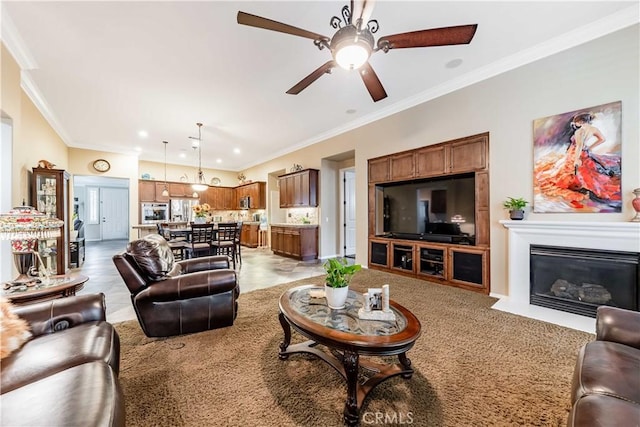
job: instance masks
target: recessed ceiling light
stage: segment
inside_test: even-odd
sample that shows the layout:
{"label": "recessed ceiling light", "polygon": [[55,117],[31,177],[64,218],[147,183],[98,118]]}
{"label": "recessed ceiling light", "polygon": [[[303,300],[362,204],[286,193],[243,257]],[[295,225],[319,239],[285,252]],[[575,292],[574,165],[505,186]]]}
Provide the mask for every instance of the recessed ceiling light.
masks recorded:
{"label": "recessed ceiling light", "polygon": [[138,136],[141,138],[147,138],[148,136],[148,132],[143,130],[142,130],[138,132]]}
{"label": "recessed ceiling light", "polygon": [[217,160],[216,158],[216,163],[222,163],[222,159],[218,158]]}
{"label": "recessed ceiling light", "polygon": [[186,154],[183,152],[182,151],[179,155],[180,158],[186,158]]}
{"label": "recessed ceiling light", "polygon": [[138,146],[137,145],[134,149],[136,150],[134,151],[141,152],[142,150],[142,148]]}
{"label": "recessed ceiling light", "polygon": [[241,152],[242,151],[238,148],[234,148],[233,152],[236,154],[240,154]]}
{"label": "recessed ceiling light", "polygon": [[357,110],[355,109],[350,109],[346,110],[346,113],[349,114],[353,114],[357,112]]}
{"label": "recessed ceiling light", "polygon": [[445,64],[445,67],[451,69],[459,67],[463,62],[463,60],[459,58],[457,58],[450,61]]}

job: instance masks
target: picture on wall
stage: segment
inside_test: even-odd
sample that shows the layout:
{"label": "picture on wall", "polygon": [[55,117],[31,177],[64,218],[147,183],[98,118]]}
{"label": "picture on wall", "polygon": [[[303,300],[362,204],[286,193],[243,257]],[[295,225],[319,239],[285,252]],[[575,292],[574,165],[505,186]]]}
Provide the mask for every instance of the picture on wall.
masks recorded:
{"label": "picture on wall", "polygon": [[621,101],[596,106],[538,119],[533,121],[534,199],[533,207],[535,213],[621,212]]}

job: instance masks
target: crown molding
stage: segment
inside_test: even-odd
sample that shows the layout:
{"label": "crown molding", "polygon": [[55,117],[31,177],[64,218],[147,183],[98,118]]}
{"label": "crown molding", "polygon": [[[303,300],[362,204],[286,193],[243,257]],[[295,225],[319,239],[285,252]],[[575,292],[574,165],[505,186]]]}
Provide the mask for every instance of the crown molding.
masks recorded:
{"label": "crown molding", "polygon": [[31,100],[46,120],[62,140],[68,147],[72,146],[72,140],[53,112],[45,99],[41,94],[37,86],[27,71],[21,71],[21,82],[20,86],[25,93]]}
{"label": "crown molding", "polygon": [[12,20],[8,14],[6,8],[2,8],[0,16],[1,24],[1,33],[2,42],[11,54],[22,70],[38,69],[37,63],[35,59],[27,48]]}
{"label": "crown molding", "polygon": [[[272,159],[279,157],[358,128],[386,117],[413,107],[514,69],[607,35],[639,23],[640,19],[640,5],[636,3],[631,6],[581,27],[495,62],[440,85],[412,96],[378,111],[341,126],[315,136],[300,143],[274,153]],[[243,169],[255,166],[264,162],[260,161],[245,165]]]}

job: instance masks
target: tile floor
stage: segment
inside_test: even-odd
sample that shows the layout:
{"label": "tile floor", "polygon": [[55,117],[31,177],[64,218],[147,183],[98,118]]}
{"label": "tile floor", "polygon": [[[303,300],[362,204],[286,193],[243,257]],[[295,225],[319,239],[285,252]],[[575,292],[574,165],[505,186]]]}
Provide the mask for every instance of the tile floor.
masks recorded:
{"label": "tile floor", "polygon": [[[128,242],[124,240],[87,242],[85,262],[81,268],[71,270],[74,272],[88,276],[89,280],[78,294],[93,293],[101,292],[105,294],[107,307],[107,320],[113,323],[136,318],[132,305],[129,292],[111,259],[113,255],[123,251]],[[275,255],[269,249],[261,248],[254,249],[242,247],[242,254],[243,263],[236,268],[242,293],[296,280],[325,274],[320,260],[303,262]]]}

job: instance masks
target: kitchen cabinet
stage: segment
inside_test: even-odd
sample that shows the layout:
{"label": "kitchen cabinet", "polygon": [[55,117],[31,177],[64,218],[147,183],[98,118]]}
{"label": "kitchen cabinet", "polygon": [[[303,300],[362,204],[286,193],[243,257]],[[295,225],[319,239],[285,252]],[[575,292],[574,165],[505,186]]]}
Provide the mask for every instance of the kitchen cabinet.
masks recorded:
{"label": "kitchen cabinet", "polygon": [[155,182],[155,201],[160,202],[168,202],[170,201],[170,197],[169,195],[165,196],[162,195],[163,190],[164,192],[165,186],[168,190],[169,184],[164,182]]}
{"label": "kitchen cabinet", "polygon": [[290,225],[271,225],[271,248],[274,254],[281,255],[305,261],[318,258],[318,226],[310,225],[300,226]]}
{"label": "kitchen cabinet", "polygon": [[390,166],[391,180],[393,181],[401,179],[410,179],[414,178],[415,174],[415,152],[410,152],[408,153],[404,153],[390,156]]}
{"label": "kitchen cabinet", "polygon": [[318,207],[318,201],[317,193],[318,189],[318,170],[314,169],[308,169],[291,173],[279,177],[280,199],[280,208],[305,207]]}
{"label": "kitchen cabinet", "polygon": [[249,209],[266,209],[266,182],[259,181],[246,184],[244,184],[235,188],[237,202],[234,209],[240,208],[240,198],[249,197],[249,203],[250,201]]}
{"label": "kitchen cabinet", "polygon": [[251,223],[243,223],[242,226],[240,241],[241,245],[248,247],[254,248],[258,247],[259,222]]}
{"label": "kitchen cabinet", "polygon": [[69,223],[69,173],[63,170],[55,169],[33,168],[31,205],[48,217],[61,219],[64,223],[60,230],[60,237],[38,240],[38,251],[47,269],[54,275],[65,274],[69,265],[69,244],[70,240]]}
{"label": "kitchen cabinet", "polygon": [[152,202],[156,201],[155,197],[156,191],[156,184],[154,181],[146,180],[139,180],[139,202]]}

